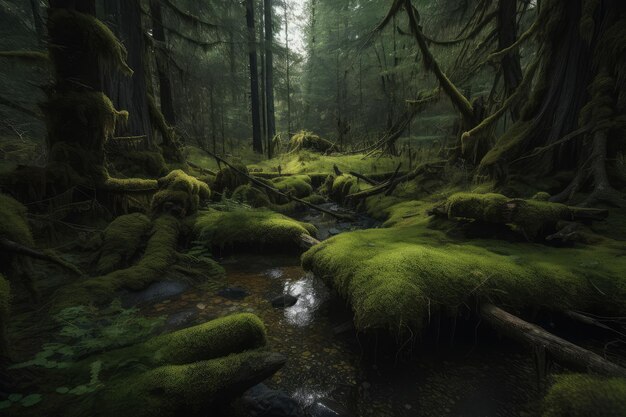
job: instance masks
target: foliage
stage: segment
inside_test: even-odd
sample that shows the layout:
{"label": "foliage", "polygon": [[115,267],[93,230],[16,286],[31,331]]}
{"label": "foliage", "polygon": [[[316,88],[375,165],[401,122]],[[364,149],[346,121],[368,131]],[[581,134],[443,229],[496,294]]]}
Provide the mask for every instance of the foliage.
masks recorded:
{"label": "foliage", "polygon": [[584,417],[594,415],[609,417],[622,417],[626,411],[626,380],[622,378],[606,378],[595,376],[579,374],[557,376],[554,384],[550,389],[544,401],[544,408],[543,417]]}

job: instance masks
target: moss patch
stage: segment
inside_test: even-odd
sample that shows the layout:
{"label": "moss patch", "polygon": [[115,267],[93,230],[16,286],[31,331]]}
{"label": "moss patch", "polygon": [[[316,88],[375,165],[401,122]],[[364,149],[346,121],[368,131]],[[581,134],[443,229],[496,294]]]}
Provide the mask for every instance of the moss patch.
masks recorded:
{"label": "moss patch", "polygon": [[170,213],[180,217],[195,213],[198,209],[201,202],[207,201],[211,195],[211,190],[207,184],[187,174],[181,170],[174,170],[164,177],[158,180],[159,191],[154,196],[152,202],[152,210],[153,214],[166,213]]}
{"label": "moss patch", "polygon": [[196,239],[202,241],[208,247],[235,248],[253,248],[260,250],[281,246],[290,248],[299,242],[300,234],[315,234],[316,230],[312,225],[300,222],[266,209],[248,209],[242,208],[229,211],[219,211],[211,209],[203,212],[197,217],[194,227],[194,232]]}
{"label": "moss patch", "polygon": [[266,192],[256,187],[249,184],[245,184],[238,187],[233,193],[231,197],[234,200],[241,203],[244,203],[254,208],[268,207],[272,204]]}
{"label": "moss patch", "polygon": [[350,303],[354,311],[356,325],[361,330],[385,329],[397,334],[407,325],[418,331],[425,325],[430,313],[439,309],[448,311],[472,303],[474,299],[484,299],[515,311],[534,309],[594,311],[609,313],[623,312],[626,308],[626,270],[623,262],[618,261],[626,252],[621,245],[566,248],[555,248],[529,243],[515,243],[486,239],[466,241],[455,240],[436,228],[437,221],[428,217],[420,204],[405,202],[386,208],[393,228],[363,230],[338,235],[314,247],[303,255],[303,265],[333,285]]}
{"label": "moss patch", "polygon": [[287,193],[299,198],[309,197],[313,192],[313,188],[311,184],[311,178],[306,175],[294,175],[292,176],[285,176],[272,179],[273,186],[282,192],[287,194]]}
{"label": "moss patch", "polygon": [[606,417],[623,417],[626,413],[626,378],[604,378],[590,375],[574,374],[572,375],[565,375],[557,377],[556,382],[549,391],[545,399],[543,417],[586,417],[595,415]]}

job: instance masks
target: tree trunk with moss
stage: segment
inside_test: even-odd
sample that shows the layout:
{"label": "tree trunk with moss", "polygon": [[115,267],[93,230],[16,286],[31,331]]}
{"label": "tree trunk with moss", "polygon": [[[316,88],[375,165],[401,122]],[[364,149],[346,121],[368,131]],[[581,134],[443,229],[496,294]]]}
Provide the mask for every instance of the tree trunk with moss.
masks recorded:
{"label": "tree trunk with moss", "polygon": [[[498,46],[500,51],[514,44],[517,38],[517,12],[518,0],[500,0],[498,8]],[[505,98],[514,93],[522,81],[523,75],[520,60],[520,56],[518,51],[514,50],[509,53],[504,55],[501,60],[501,67],[504,83]],[[514,121],[518,119],[519,115],[519,106],[515,105],[510,112]]]}
{"label": "tree trunk with moss", "polygon": [[[529,100],[522,110],[520,118],[498,141],[481,162],[481,172],[502,181],[510,173],[532,173],[537,176],[546,176],[558,171],[571,170],[577,173],[569,186],[560,194],[554,197],[554,201],[569,201],[587,182],[592,184],[592,196],[586,203],[601,201],[620,205],[624,201],[610,186],[606,171],[607,158],[612,158],[623,145],[623,133],[626,122],[625,72],[626,68],[624,39],[626,35],[626,6],[623,2],[607,1],[577,1],[550,0],[542,3],[538,18],[538,38],[542,43],[537,58],[542,67]],[[608,138],[614,139],[608,144]]]}
{"label": "tree trunk with moss", "polygon": [[249,63],[251,94],[251,107],[253,132],[253,148],[255,152],[262,153],[263,149],[261,131],[260,108],[259,87],[258,66],[256,49],[255,17],[254,19],[254,4],[253,0],[246,0],[246,19],[248,32],[249,54]]}
{"label": "tree trunk with moss", "polygon": [[127,49],[128,53],[128,64],[134,71],[132,78],[116,73],[109,73],[105,80],[105,91],[117,108],[127,109],[129,113],[128,123],[117,128],[116,136],[143,138],[143,148],[149,147],[152,142],[152,129],[148,105],[145,64],[144,59],[145,44],[142,23],[142,17],[140,4],[138,0],[110,0],[105,3],[106,20],[111,25],[114,32]]}

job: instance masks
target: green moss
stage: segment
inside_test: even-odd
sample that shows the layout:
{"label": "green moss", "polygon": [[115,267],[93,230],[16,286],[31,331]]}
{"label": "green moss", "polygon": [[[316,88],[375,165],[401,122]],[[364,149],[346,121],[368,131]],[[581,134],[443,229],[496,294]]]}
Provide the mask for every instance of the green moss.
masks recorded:
{"label": "green moss", "polygon": [[403,166],[408,167],[408,161],[404,158],[389,157],[379,158],[376,156],[370,157],[366,157],[362,154],[350,155],[321,155],[312,151],[300,150],[302,151],[281,155],[272,159],[249,165],[250,170],[261,170],[265,173],[278,173],[279,165],[281,174],[306,174],[312,177],[322,174],[326,176],[333,171],[335,164],[341,171],[346,173],[352,171],[367,175],[389,173],[393,173],[399,163],[403,161]]}
{"label": "green moss", "polygon": [[272,204],[266,192],[256,187],[249,184],[238,186],[232,194],[231,198],[236,201],[247,204],[254,208],[264,207],[268,207],[272,205]]}
{"label": "green moss", "polygon": [[183,217],[189,214],[195,213],[198,209],[201,202],[207,201],[210,197],[211,191],[207,184],[187,174],[181,170],[174,170],[164,177],[158,180],[159,191],[154,196],[152,202],[152,210],[153,214],[164,213],[171,213]]}
{"label": "green moss", "polygon": [[268,362],[272,362],[273,354],[261,351],[251,351],[216,359],[181,365],[166,365],[118,381],[114,381],[102,396],[102,402],[98,409],[97,415],[106,416],[114,415],[122,417],[145,417],[158,415],[163,417],[190,416],[199,416],[206,415],[207,410],[214,409],[216,404],[224,404],[243,391],[269,377],[280,368],[281,362],[268,369]]}
{"label": "green moss", "polygon": [[55,309],[59,310],[77,304],[103,304],[111,301],[116,291],[124,288],[134,290],[141,290],[151,283],[160,280],[169,267],[176,262],[176,250],[180,228],[178,219],[169,215],[162,215],[155,220],[150,235],[144,255],[136,264],[128,268],[114,271],[106,275],[93,278],[89,278],[78,281],[59,289],[55,295]]}
{"label": "green moss", "polygon": [[117,218],[105,229],[103,239],[103,244],[101,248],[96,270],[103,275],[117,269],[126,266],[135,256],[151,225],[150,219],[145,215],[138,213],[128,214]]}
{"label": "green moss", "polygon": [[285,216],[266,209],[246,209],[242,208],[229,211],[218,211],[212,209],[201,213],[195,221],[194,232],[196,239],[204,242],[207,247],[238,248],[254,248],[259,249],[282,246],[291,247],[298,243],[301,234],[313,235],[316,231],[312,224],[302,223]]}
{"label": "green moss", "polygon": [[8,281],[0,273],[0,359],[6,354],[7,350],[7,346],[6,329],[9,317],[10,297],[10,285]]}
{"label": "green moss", "polygon": [[526,309],[571,310],[618,314],[626,309],[626,270],[623,263],[615,261],[626,254],[623,247],[616,245],[564,248],[555,248],[533,243],[511,243],[497,240],[481,239],[461,242],[436,229],[437,220],[428,217],[419,203],[404,202],[381,210],[388,212],[392,228],[364,230],[340,234],[314,247],[303,255],[303,265],[330,284],[349,301],[355,314],[356,325],[361,330],[384,329],[395,334],[402,333],[404,326],[410,326],[416,335],[425,324],[430,314],[439,311],[447,311],[484,299],[515,311]]}
{"label": "green moss", "polygon": [[467,218],[487,223],[502,224],[510,224],[529,238],[536,238],[542,231],[552,229],[559,220],[571,220],[573,210],[569,207],[562,204],[552,203],[546,201],[515,199],[511,199],[499,194],[492,194],[458,193],[449,197],[444,204],[444,209],[447,213],[448,218]]}
{"label": "green moss", "polygon": [[125,151],[114,154],[111,162],[117,171],[128,177],[140,177],[147,176],[156,178],[160,178],[168,173],[168,168],[161,152],[150,151]]}
{"label": "green moss", "polygon": [[557,377],[556,382],[549,391],[544,401],[544,408],[543,417],[586,417],[595,415],[605,417],[623,417],[626,413],[626,378],[605,378],[596,376],[577,374],[565,375]]}
{"label": "green moss", "polygon": [[[220,193],[224,193],[228,196],[241,185],[245,185],[249,183],[249,180],[246,176],[239,173],[230,167],[226,166],[221,169],[217,174],[215,181],[215,190]],[[236,164],[235,167],[241,172],[248,174],[248,169],[244,165]]]}
{"label": "green moss", "polygon": [[335,145],[331,142],[321,138],[313,133],[308,131],[300,131],[291,138],[289,146],[291,152],[301,150],[310,150],[315,152],[324,153],[333,149]]}
{"label": "green moss", "polygon": [[302,198],[310,196],[313,192],[313,188],[311,184],[311,178],[306,175],[293,175],[291,176],[284,176],[272,179],[273,186],[281,191],[281,192],[290,194],[298,198]]}
{"label": "green moss", "polygon": [[332,180],[332,184],[329,195],[332,200],[339,202],[343,202],[348,195],[358,192],[361,188],[359,182],[357,178],[348,174],[344,174],[336,177]]}

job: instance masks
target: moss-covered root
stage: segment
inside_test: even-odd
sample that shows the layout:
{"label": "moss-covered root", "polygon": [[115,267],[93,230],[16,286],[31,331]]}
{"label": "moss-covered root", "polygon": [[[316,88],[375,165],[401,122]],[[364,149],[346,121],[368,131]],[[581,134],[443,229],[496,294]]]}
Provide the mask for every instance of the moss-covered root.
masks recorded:
{"label": "moss-covered root", "polygon": [[184,217],[197,211],[201,202],[207,201],[211,195],[211,190],[207,184],[187,174],[181,170],[174,170],[165,177],[158,180],[159,191],[154,196],[152,202],[152,210],[153,214],[169,213],[178,217]]}
{"label": "moss-covered root", "polygon": [[101,304],[110,302],[117,290],[124,288],[136,290],[142,289],[151,283],[162,279],[164,274],[177,260],[176,250],[180,229],[179,220],[169,215],[163,215],[154,221],[150,237],[144,255],[138,263],[128,268],[115,271],[103,276],[82,280],[61,288],[55,295],[55,309],[60,309],[78,304]]}
{"label": "moss-covered root", "polygon": [[6,335],[6,327],[8,320],[9,313],[10,291],[10,286],[8,281],[0,274],[0,369],[4,361],[3,359],[7,353],[7,347],[8,345]]}
{"label": "moss-covered root", "polygon": [[117,269],[127,266],[136,254],[151,225],[150,219],[145,215],[137,213],[117,217],[104,231],[103,243],[101,248],[97,265],[97,271],[101,274],[105,274]]}
{"label": "moss-covered root", "polygon": [[230,211],[224,211],[208,210],[197,217],[194,226],[194,234],[197,240],[203,241],[207,247],[212,248],[218,247],[232,249],[252,249],[257,250],[281,248],[296,248],[302,234],[315,235],[316,229],[311,224],[299,222],[283,215],[264,209],[242,209]]}
{"label": "moss-covered root", "polygon": [[587,417],[591,416],[614,417],[626,417],[626,378],[604,378],[579,374],[559,376],[549,391],[544,401],[543,417]]}
{"label": "moss-covered root", "polygon": [[149,417],[204,416],[220,404],[224,404],[240,393],[268,378],[281,368],[285,362],[284,357],[274,353],[259,351],[252,351],[211,360],[182,365],[167,365],[118,381],[112,381],[108,389],[103,392],[96,404],[95,415],[101,416],[136,417]]}

